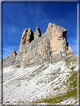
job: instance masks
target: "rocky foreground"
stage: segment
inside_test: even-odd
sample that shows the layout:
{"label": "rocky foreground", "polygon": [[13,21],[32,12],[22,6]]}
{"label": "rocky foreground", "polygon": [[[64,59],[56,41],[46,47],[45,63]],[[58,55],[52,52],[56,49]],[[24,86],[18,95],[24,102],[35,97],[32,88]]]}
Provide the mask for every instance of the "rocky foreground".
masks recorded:
{"label": "rocky foreground", "polygon": [[77,97],[77,73],[78,71],[77,58],[78,57],[74,56],[70,58],[65,58],[53,59],[44,63],[43,63],[39,65],[35,65],[26,67],[18,67],[18,68],[14,66],[9,66],[4,68],[3,71],[4,76],[3,79],[3,98],[4,104],[35,104],[39,105],[44,104],[44,105],[53,104],[78,104]]}

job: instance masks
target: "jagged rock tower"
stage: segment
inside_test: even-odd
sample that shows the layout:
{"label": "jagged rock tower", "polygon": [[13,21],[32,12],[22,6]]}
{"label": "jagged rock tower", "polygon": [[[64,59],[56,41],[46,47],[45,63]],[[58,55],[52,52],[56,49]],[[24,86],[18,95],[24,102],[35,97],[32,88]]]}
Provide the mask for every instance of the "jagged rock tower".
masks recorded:
{"label": "jagged rock tower", "polygon": [[[41,32],[39,28],[37,26],[35,34],[31,29],[32,28],[26,29],[25,29],[22,35],[21,41],[20,48],[17,52],[17,54],[14,50],[11,54],[11,55],[4,59],[3,65],[6,66],[10,65],[23,66],[31,64],[38,63],[42,62],[47,61],[53,58],[64,57],[69,57],[74,55],[73,51],[71,47],[72,46],[68,46],[67,37],[66,38],[67,32],[68,31],[64,28],[60,26],[55,24],[49,23],[48,27],[45,33],[41,35]],[[14,57],[13,55],[14,53]]]}

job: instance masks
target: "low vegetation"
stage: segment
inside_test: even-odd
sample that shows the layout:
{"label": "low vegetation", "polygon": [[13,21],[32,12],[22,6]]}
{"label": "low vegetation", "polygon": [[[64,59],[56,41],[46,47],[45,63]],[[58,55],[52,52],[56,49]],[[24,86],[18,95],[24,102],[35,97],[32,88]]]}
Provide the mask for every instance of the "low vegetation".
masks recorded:
{"label": "low vegetation", "polygon": [[[51,104],[57,103],[61,103],[63,101],[69,99],[67,98],[72,98],[77,99],[77,72],[75,71],[76,72],[71,72],[71,76],[69,78],[64,84],[68,86],[68,89],[66,93],[64,94],[60,94],[57,96],[56,97],[50,96],[50,98],[48,97],[45,99],[38,100],[32,103],[53,103]],[[59,88],[58,88],[54,89],[54,90],[58,89],[59,91]]]}

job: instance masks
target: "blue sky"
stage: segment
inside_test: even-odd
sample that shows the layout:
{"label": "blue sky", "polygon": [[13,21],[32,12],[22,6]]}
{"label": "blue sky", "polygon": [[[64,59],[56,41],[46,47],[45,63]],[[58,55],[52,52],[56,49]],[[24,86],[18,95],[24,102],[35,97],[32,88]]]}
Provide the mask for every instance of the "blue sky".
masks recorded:
{"label": "blue sky", "polygon": [[71,45],[72,48],[75,54],[77,55],[77,3],[53,3],[55,2],[49,3],[35,3],[37,2],[31,3],[28,2],[24,3],[18,3],[14,2],[16,3],[3,3],[3,58],[5,58],[14,50],[19,50],[21,38],[23,32],[25,28],[31,28],[34,32],[36,31],[36,27],[39,27],[41,30],[42,35],[46,30],[48,26],[49,23],[55,23],[67,29],[67,38],[69,45]]}

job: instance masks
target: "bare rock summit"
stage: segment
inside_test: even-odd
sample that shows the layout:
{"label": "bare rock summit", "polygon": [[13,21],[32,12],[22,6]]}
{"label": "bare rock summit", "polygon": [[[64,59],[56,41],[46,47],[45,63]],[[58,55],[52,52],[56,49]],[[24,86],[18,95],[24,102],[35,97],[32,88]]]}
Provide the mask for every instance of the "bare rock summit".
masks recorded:
{"label": "bare rock summit", "polygon": [[67,35],[67,30],[64,28],[56,24],[49,23],[48,27],[46,31],[46,32],[41,35],[41,32],[39,27],[36,28],[36,32],[33,32],[30,27],[29,29],[26,28],[23,32],[20,45],[20,49],[17,52],[17,54],[14,50],[11,54],[11,55],[4,59],[3,60],[3,66],[11,66],[9,65],[23,66],[35,64],[50,60],[51,59],[55,58],[59,58],[64,57],[62,58],[73,56],[75,55],[71,47],[72,46],[68,46]]}

